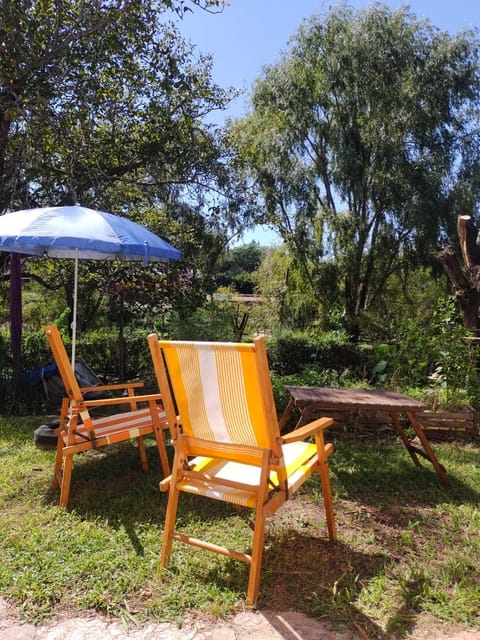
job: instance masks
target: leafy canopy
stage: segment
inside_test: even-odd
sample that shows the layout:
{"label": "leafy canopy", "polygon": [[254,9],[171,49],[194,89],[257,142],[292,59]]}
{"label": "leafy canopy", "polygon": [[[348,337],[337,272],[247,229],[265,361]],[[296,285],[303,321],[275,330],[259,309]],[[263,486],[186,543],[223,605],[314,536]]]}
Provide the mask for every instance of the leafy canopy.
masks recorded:
{"label": "leafy canopy", "polygon": [[476,32],[465,32],[452,36],[435,28],[427,21],[418,19],[405,7],[394,11],[379,3],[357,12],[346,6],[336,7],[325,16],[315,15],[304,23],[291,41],[291,46],[278,64],[266,68],[255,84],[250,115],[233,125],[230,138],[238,151],[238,164],[259,187],[258,220],[271,224],[283,238],[303,271],[305,285],[320,302],[325,284],[319,267],[323,259],[336,259],[344,294],[344,308],[353,333],[358,332],[358,319],[382,291],[390,275],[419,262],[429,262],[431,249],[454,232],[457,211],[472,211],[479,203],[479,44]]}
{"label": "leafy canopy", "polygon": [[[6,0],[2,5],[0,25],[0,211],[76,202],[131,217],[168,239],[184,252],[187,266],[197,274],[208,273],[212,266],[206,263],[221,251],[227,228],[235,224],[231,203],[236,198],[228,184],[228,173],[219,131],[202,123],[207,112],[225,107],[234,92],[217,87],[211,79],[211,58],[195,54],[194,47],[181,39],[173,18],[187,10],[220,10],[222,0],[62,0]],[[94,298],[85,312],[85,319],[95,315],[101,295],[107,291],[112,272],[110,266],[91,264],[97,278],[85,279],[85,295]],[[71,269],[55,264],[54,271],[61,279],[71,307]],[[30,270],[48,286],[60,286],[39,263]],[[123,267],[122,278],[135,281],[134,267]],[[218,196],[215,211],[210,206],[212,191]],[[166,279],[151,277],[158,288]],[[164,292],[172,290],[170,278]]]}

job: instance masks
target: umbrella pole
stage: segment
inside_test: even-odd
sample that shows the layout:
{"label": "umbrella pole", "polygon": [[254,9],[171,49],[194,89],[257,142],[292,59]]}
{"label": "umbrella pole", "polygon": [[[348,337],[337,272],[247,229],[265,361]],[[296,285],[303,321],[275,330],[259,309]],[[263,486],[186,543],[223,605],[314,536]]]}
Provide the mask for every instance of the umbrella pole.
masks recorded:
{"label": "umbrella pole", "polygon": [[72,333],[72,341],[71,358],[71,362],[73,370],[75,370],[75,362],[76,340],[77,318],[77,302],[78,280],[78,247],[75,251],[74,274],[74,285],[73,308],[73,316],[71,325]]}

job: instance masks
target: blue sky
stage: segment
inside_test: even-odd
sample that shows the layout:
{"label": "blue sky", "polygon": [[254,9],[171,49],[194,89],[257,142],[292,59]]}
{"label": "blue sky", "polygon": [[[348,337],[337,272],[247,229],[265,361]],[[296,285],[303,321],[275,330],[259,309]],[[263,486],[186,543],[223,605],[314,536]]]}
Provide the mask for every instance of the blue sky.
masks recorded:
{"label": "blue sky", "polygon": [[[221,122],[227,116],[242,116],[248,108],[248,94],[254,80],[260,73],[263,65],[277,63],[283,51],[288,50],[288,41],[303,21],[315,13],[324,14],[340,3],[322,0],[229,0],[229,4],[221,14],[212,15],[196,9],[193,13],[187,12],[179,25],[182,34],[198,48],[199,52],[213,54],[213,78],[221,87],[233,86],[244,90],[244,95],[237,99],[226,113],[217,115],[216,121]],[[480,0],[413,0],[409,3],[391,0],[383,3],[395,9],[408,4],[412,12],[419,18],[426,18],[435,26],[452,34],[466,28],[480,27]],[[253,239],[266,244],[273,240],[272,233],[263,234],[258,228],[253,237],[250,233],[244,239],[247,243]],[[357,9],[366,7],[370,3],[353,0],[347,4]]]}
{"label": "blue sky", "polygon": [[[326,14],[330,7],[340,4],[323,0],[229,0],[229,4],[222,13],[213,15],[197,9],[194,13],[186,12],[184,18],[179,24],[181,32],[197,46],[199,51],[212,54],[214,61],[214,80],[222,86],[234,86],[248,91],[264,65],[277,62],[282,52],[288,48],[288,41],[303,21],[315,13]],[[422,18],[427,18],[435,26],[452,34],[464,28],[480,27],[480,0],[417,0],[408,3],[413,13]],[[232,110],[232,115],[242,115],[249,100],[245,96],[239,99]],[[394,9],[408,4],[401,1],[390,1],[384,3]],[[368,6],[368,2],[353,1],[347,4],[357,9]]]}

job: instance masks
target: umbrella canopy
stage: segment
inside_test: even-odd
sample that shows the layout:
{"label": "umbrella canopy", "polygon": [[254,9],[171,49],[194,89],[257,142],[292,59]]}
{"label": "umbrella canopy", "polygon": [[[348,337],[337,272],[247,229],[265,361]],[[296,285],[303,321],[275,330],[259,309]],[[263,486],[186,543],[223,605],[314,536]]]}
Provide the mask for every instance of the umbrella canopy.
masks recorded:
{"label": "umbrella canopy", "polygon": [[181,253],[161,238],[142,226],[125,218],[101,211],[91,209],[78,205],[70,206],[38,208],[22,210],[0,216],[0,251],[58,258],[70,258],[75,260],[74,301],[72,332],[72,363],[74,364],[75,356],[78,274],[78,259],[142,261],[146,264],[152,261],[167,261],[181,259]]}
{"label": "umbrella canopy", "polygon": [[165,241],[142,226],[122,217],[77,205],[71,206],[29,209],[6,214],[0,217],[0,250],[33,255],[43,255],[56,258],[72,258],[110,260],[117,259],[131,261],[142,260],[146,262],[176,260],[181,258],[181,253]]}

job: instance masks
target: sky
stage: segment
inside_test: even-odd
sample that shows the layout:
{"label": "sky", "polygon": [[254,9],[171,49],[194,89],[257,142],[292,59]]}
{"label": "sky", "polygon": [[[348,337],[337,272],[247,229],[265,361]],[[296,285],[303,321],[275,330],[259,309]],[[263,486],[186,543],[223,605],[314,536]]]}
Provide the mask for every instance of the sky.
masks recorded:
{"label": "sky", "polygon": [[[215,121],[220,124],[227,117],[241,117],[248,109],[249,92],[255,79],[259,76],[264,65],[274,64],[279,61],[282,53],[288,49],[288,41],[303,21],[316,13],[322,15],[341,3],[335,1],[317,0],[229,0],[229,5],[221,13],[213,15],[197,9],[192,13],[188,11],[179,23],[180,32],[197,47],[199,52],[213,55],[213,80],[222,87],[232,86],[245,92],[230,107],[226,112],[216,114]],[[447,31],[452,35],[466,28],[480,27],[480,0],[413,0],[409,2],[388,0],[383,3],[395,10],[408,4],[412,13],[419,18],[426,18],[437,28]],[[253,234],[246,234],[241,242],[255,241],[267,244],[275,243],[275,236],[268,231],[257,228]],[[346,4],[356,9],[366,8],[371,3],[352,0]]]}

